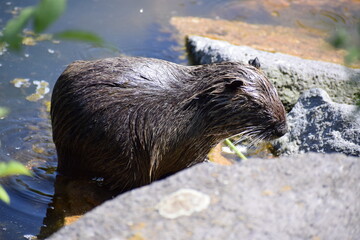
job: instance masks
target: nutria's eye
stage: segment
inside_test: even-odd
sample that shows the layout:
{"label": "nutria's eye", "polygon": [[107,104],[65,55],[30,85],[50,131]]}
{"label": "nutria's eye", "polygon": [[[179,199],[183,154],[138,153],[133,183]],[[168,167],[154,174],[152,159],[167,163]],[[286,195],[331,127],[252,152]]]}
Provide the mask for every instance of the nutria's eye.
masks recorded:
{"label": "nutria's eye", "polygon": [[231,90],[237,90],[244,85],[243,81],[239,79],[232,79],[228,84],[227,82],[226,87]]}
{"label": "nutria's eye", "polygon": [[257,57],[254,59],[250,59],[248,62],[248,63],[258,69],[262,66],[261,65],[259,60]]}

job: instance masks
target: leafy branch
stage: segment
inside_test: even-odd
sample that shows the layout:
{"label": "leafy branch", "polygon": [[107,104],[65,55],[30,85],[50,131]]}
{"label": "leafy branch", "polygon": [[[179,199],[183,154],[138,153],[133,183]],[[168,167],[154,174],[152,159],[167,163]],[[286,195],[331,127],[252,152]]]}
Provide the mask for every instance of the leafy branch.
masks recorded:
{"label": "leafy branch", "polygon": [[[64,13],[67,4],[67,0],[41,0],[38,5],[22,9],[18,16],[8,21],[3,31],[0,39],[0,43],[5,43],[9,46],[10,50],[16,51],[20,51],[22,47],[22,43],[24,38],[23,33],[24,29],[31,23],[35,34],[39,34],[45,31],[51,25]],[[79,30],[66,30],[66,31],[55,33],[54,36],[59,39],[87,42],[96,46],[107,47],[114,50],[115,48],[106,44],[101,37],[91,32]]]}
{"label": "leafy branch", "polygon": [[[0,45],[8,46],[11,51],[21,51],[24,38],[24,30],[31,22],[34,34],[40,34],[46,30],[64,13],[67,4],[67,0],[41,0],[38,5],[24,8],[19,14],[18,16],[8,21],[2,32],[0,39]],[[113,47],[105,44],[101,37],[91,32],[76,30],[66,30],[66,31],[55,33],[54,37],[60,39],[87,42],[96,46],[105,47],[115,50],[117,50]],[[0,177],[2,177],[19,174],[31,176],[30,172],[23,164],[13,161],[8,162],[0,162]],[[3,187],[0,184],[0,200],[1,200],[9,204],[10,200],[9,196]],[[0,106],[0,119],[6,117],[9,113],[9,109],[5,107]]]}

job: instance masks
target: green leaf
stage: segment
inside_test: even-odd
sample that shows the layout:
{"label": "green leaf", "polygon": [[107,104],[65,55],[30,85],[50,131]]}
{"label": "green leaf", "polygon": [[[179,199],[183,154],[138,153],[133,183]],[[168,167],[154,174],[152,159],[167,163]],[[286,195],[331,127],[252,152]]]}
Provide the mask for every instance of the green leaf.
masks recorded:
{"label": "green leaf", "polygon": [[42,0],[36,8],[34,18],[34,31],[37,33],[43,32],[45,30],[62,15],[65,10],[67,1],[65,0]]}
{"label": "green leaf", "polygon": [[6,177],[4,176],[14,175],[18,174],[31,176],[31,174],[29,170],[22,164],[18,162],[12,161],[6,163],[4,162],[0,162],[0,177]]}
{"label": "green leaf", "polygon": [[104,44],[104,42],[102,38],[95,34],[91,32],[78,30],[65,30],[67,31],[60,32],[55,34],[54,37],[66,40],[69,40],[86,42],[99,46],[105,45]]}
{"label": "green leaf", "polygon": [[21,48],[22,41],[22,37],[21,35],[22,31],[32,17],[35,11],[35,8],[31,7],[27,7],[29,8],[25,8],[20,12],[19,16],[9,21],[8,22],[5,27],[3,33],[1,40],[9,44],[10,49],[15,50],[20,50]]}
{"label": "green leaf", "polygon": [[1,107],[0,105],[0,119],[5,117],[9,114],[10,110],[8,108],[4,107]]}
{"label": "green leaf", "polygon": [[0,185],[0,200],[1,200],[8,204],[10,203],[10,199],[9,196],[3,187]]}

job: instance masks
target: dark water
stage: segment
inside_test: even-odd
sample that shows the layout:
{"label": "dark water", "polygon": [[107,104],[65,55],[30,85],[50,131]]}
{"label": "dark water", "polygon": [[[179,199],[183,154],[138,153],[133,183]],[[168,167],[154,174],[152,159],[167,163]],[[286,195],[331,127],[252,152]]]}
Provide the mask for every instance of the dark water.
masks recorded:
{"label": "dark water", "polygon": [[[52,229],[50,225],[56,223],[45,219],[46,214],[52,209],[54,189],[56,161],[56,154],[51,139],[51,132],[46,102],[50,100],[50,93],[46,94],[43,99],[33,102],[25,98],[35,92],[36,87],[32,82],[43,80],[47,82],[51,90],[58,76],[70,62],[80,59],[91,59],[118,55],[119,53],[99,48],[95,48],[83,43],[42,41],[33,46],[25,46],[23,52],[17,54],[6,51],[0,55],[0,107],[10,108],[10,114],[0,121],[0,161],[17,160],[33,168],[34,177],[17,176],[4,179],[0,179],[0,183],[5,187],[11,198],[11,205],[0,202],[0,239],[28,239],[39,234],[40,229]],[[359,19],[351,15],[351,10],[336,6],[323,9],[323,13],[310,7],[305,9],[289,9],[289,14],[279,15],[276,9],[269,12],[266,5],[259,7],[251,7],[255,1],[217,0],[138,0],[134,1],[116,0],[69,0],[66,13],[48,32],[55,32],[68,29],[78,29],[94,31],[101,36],[108,42],[119,48],[122,54],[137,56],[155,57],[187,65],[183,44],[175,41],[173,36],[174,30],[169,24],[169,19],[173,16],[192,16],[246,21],[252,23],[270,24],[294,27],[300,23],[304,26],[310,26],[326,31],[333,29],[339,23],[351,29]],[[0,1],[0,27],[4,26],[6,21],[13,17],[12,11],[19,7],[34,5],[39,1],[29,0]],[[10,81],[16,78],[22,78],[29,79],[30,86],[26,88],[17,88]],[[245,2],[249,7],[243,8]]]}

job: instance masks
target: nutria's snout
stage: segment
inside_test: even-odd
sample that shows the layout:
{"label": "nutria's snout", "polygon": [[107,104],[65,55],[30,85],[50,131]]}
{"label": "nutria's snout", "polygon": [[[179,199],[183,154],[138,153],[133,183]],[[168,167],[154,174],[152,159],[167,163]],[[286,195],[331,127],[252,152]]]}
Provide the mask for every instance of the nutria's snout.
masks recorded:
{"label": "nutria's snout", "polygon": [[285,135],[288,131],[288,126],[286,122],[282,123],[281,123],[274,127],[273,133],[274,137],[274,139],[279,138]]}
{"label": "nutria's snout", "polygon": [[53,132],[53,139],[58,153],[58,171],[63,175],[88,178],[99,177],[104,178],[104,185],[120,193],[147,184],[205,160],[207,154],[211,148],[225,138],[239,134],[259,140],[269,140],[283,136],[287,132],[286,113],[274,87],[261,71],[259,59],[250,60],[250,65],[233,62],[227,62],[196,66],[184,66],[156,59],[127,57],[119,57],[88,61],[78,61],[69,65],[59,78],[54,87],[51,103],[51,117]]}

